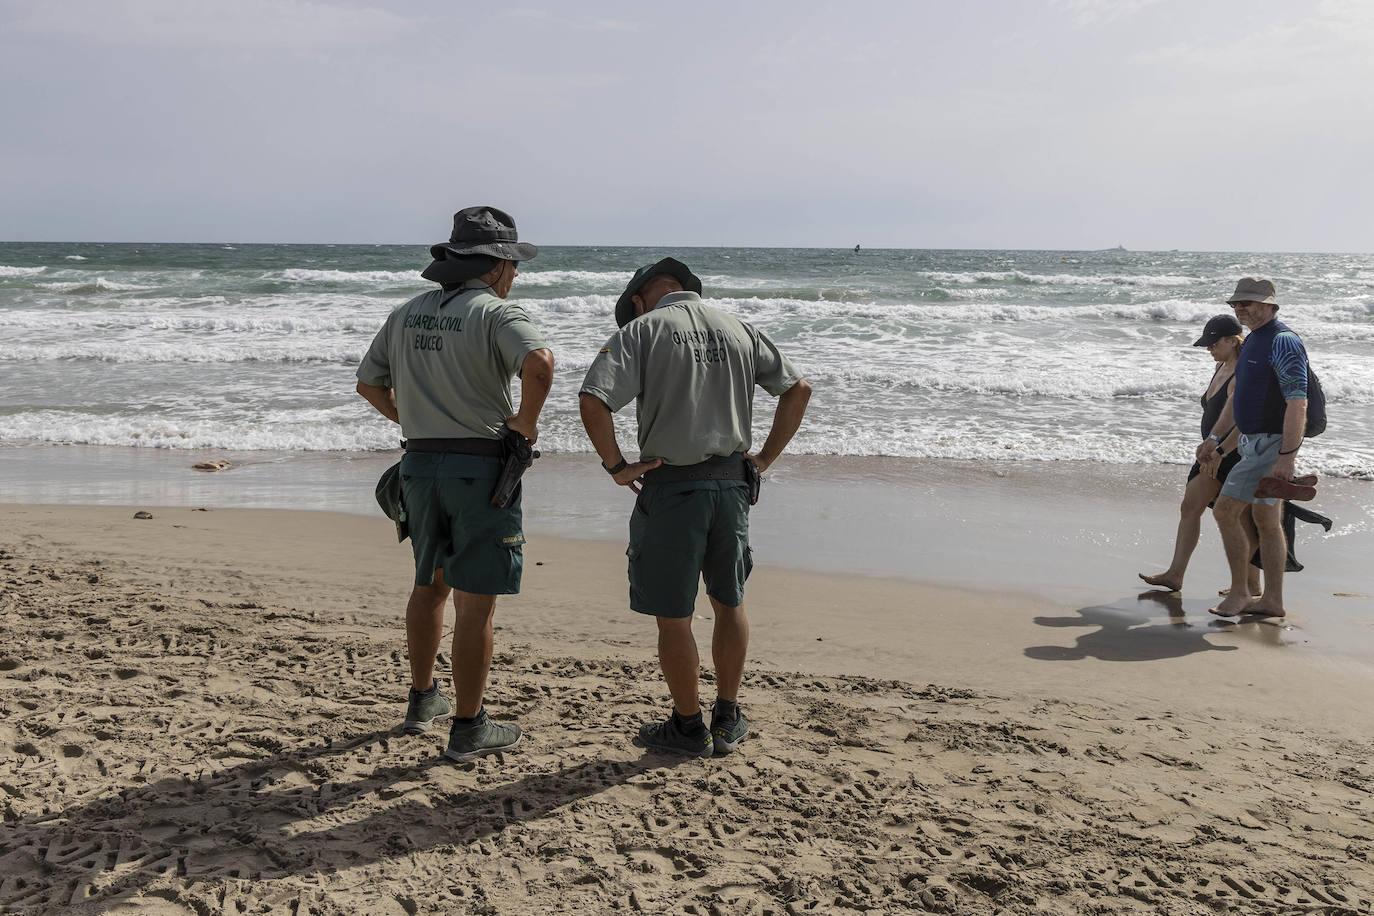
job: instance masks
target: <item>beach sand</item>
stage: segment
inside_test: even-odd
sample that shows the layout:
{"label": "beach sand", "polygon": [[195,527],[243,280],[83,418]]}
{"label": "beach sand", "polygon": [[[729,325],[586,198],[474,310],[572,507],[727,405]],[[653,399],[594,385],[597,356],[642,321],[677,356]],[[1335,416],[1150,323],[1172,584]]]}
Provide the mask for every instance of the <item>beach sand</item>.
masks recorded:
{"label": "beach sand", "polygon": [[[761,566],[749,583],[752,653],[742,697],[755,732],[733,756],[683,762],[645,752],[630,741],[637,725],[667,709],[648,621],[626,610],[623,543],[532,536],[523,595],[501,600],[488,706],[497,718],[519,720],[528,737],[518,750],[457,767],[440,760],[446,729],[415,738],[397,734],[407,680],[401,615],[410,557],[381,517],[275,510],[0,505],[0,804],[0,908],[7,912],[254,913],[1218,913],[1369,913],[1374,906],[1373,667],[1358,657],[1314,650],[1290,624],[1208,620],[1205,597],[1135,597],[1087,607],[1029,591],[975,589]],[[711,614],[703,604],[696,627],[705,649]]]}

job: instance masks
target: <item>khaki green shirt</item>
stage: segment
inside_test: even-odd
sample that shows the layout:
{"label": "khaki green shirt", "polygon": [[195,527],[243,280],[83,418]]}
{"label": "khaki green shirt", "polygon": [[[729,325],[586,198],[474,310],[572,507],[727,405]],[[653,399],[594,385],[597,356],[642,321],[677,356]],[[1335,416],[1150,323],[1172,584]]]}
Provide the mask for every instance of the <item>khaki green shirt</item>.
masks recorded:
{"label": "khaki green shirt", "polygon": [[415,297],[393,311],[374,339],[357,370],[357,379],[366,384],[394,389],[402,433],[407,438],[498,438],[501,425],[514,412],[509,386],[529,352],[548,347],[523,308],[492,295],[480,280],[472,280],[452,292],[437,289]]}
{"label": "khaki green shirt", "polygon": [[587,372],[580,392],[596,396],[614,412],[636,398],[640,460],[662,459],[669,465],[692,465],[713,456],[751,450],[752,401],[755,384],[778,397],[802,378],[766,335],[741,320],[705,305],[695,292],[674,292],[663,297],[652,311],[631,321],[607,342]]}

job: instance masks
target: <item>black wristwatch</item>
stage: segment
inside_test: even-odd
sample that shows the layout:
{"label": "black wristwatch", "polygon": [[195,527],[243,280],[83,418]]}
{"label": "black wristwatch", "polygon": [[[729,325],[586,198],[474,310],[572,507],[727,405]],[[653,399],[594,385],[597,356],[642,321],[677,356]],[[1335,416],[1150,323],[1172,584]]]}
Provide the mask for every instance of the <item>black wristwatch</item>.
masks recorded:
{"label": "black wristwatch", "polygon": [[602,467],[612,476],[614,476],[627,467],[627,462],[623,457],[614,467],[606,467],[603,462]]}

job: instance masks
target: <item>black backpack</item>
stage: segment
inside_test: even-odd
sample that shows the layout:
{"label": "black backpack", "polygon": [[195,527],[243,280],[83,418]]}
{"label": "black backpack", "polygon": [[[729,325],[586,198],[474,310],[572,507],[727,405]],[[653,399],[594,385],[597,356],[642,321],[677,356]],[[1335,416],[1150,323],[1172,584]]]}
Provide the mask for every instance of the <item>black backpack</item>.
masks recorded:
{"label": "black backpack", "polygon": [[1327,425],[1326,398],[1318,377],[1316,373],[1309,364],[1308,368],[1307,393],[1307,412],[1304,436],[1308,438],[1319,436],[1325,431]]}

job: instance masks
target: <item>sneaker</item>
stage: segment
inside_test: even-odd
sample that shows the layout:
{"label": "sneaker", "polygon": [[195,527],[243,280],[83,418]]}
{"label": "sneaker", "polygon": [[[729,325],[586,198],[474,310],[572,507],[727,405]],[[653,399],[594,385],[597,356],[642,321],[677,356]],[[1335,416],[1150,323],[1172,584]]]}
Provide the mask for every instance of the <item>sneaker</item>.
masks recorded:
{"label": "sneaker", "polygon": [[687,733],[681,729],[675,716],[671,715],[664,721],[646,724],[640,727],[639,736],[645,746],[651,750],[693,757],[710,757],[714,751],[711,733],[702,725],[699,733]]}
{"label": "sneaker", "polygon": [[733,752],[749,733],[749,723],[741,712],[732,719],[728,720],[717,720],[713,717],[711,729],[711,734],[715,754],[722,755]]}
{"label": "sneaker", "polygon": [[513,723],[499,723],[491,721],[484,708],[472,724],[464,725],[455,720],[452,724],[447,749],[442,753],[445,758],[459,762],[465,762],[487,754],[503,751],[515,747],[522,739],[521,729]]}
{"label": "sneaker", "polygon": [[440,691],[436,689],[431,693],[419,693],[412,687],[409,693],[409,701],[405,720],[401,729],[408,734],[420,734],[430,731],[435,720],[447,717],[452,711],[450,700]]}

